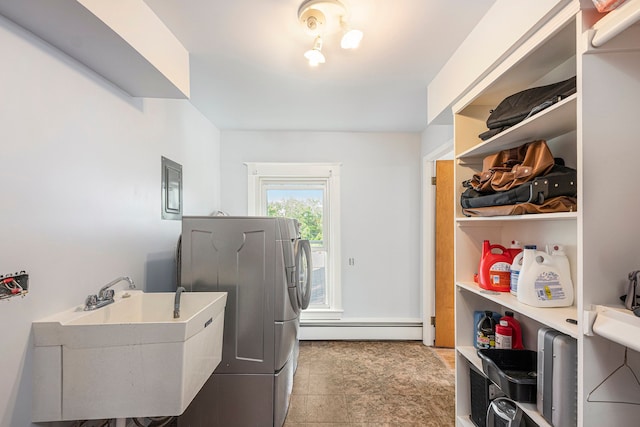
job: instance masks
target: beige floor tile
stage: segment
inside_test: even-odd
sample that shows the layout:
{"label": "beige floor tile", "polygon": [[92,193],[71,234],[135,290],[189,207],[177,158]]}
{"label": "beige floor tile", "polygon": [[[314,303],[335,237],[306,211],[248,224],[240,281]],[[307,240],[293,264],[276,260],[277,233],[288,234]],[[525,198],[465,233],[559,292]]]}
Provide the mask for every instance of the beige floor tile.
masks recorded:
{"label": "beige floor tile", "polygon": [[345,380],[344,375],[340,372],[332,372],[328,373],[314,373],[310,374],[309,379],[308,394],[312,395],[327,394],[343,394],[344,390]]}
{"label": "beige floor tile", "polygon": [[308,368],[303,366],[298,365],[298,367],[294,376],[293,388],[292,393],[295,394],[300,394],[304,395],[308,394],[309,390],[309,384],[310,372]]}
{"label": "beige floor tile", "polygon": [[389,421],[388,404],[385,395],[379,395],[361,394],[359,395],[347,395],[347,403],[350,419],[355,422],[368,423],[384,423]]}
{"label": "beige floor tile", "polygon": [[346,400],[344,395],[307,395],[307,421],[319,422],[342,423],[349,422],[349,416],[347,410]]}
{"label": "beige floor tile", "polygon": [[289,405],[289,407],[286,418],[286,422],[291,423],[299,423],[306,422],[307,418],[307,395],[300,395],[292,394]]}

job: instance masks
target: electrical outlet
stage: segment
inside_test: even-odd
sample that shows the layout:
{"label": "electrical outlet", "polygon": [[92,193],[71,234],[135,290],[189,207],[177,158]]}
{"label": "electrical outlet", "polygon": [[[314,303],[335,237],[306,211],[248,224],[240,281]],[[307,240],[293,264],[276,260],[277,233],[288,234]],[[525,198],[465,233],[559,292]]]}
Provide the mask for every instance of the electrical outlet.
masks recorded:
{"label": "electrical outlet", "polygon": [[28,292],[28,274],[24,271],[0,275],[0,299],[4,299],[19,295],[24,297]]}

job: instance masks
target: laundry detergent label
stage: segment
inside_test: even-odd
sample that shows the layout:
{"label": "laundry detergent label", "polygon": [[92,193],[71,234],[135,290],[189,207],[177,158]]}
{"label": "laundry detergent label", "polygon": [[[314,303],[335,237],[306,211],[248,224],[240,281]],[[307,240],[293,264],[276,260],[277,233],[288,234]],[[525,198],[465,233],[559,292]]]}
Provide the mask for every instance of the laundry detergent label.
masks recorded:
{"label": "laundry detergent label", "polygon": [[542,301],[557,300],[561,300],[566,298],[563,287],[559,281],[559,276],[556,272],[550,271],[540,273],[535,282],[535,291],[538,300]]}
{"label": "laundry detergent label", "polygon": [[490,282],[493,287],[502,288],[507,291],[509,290],[510,286],[511,274],[510,270],[512,265],[506,262],[497,262],[490,267],[489,274]]}
{"label": "laundry detergent label", "polygon": [[517,289],[518,279],[520,272],[516,270],[511,270],[510,275],[510,290],[512,294],[517,294]]}

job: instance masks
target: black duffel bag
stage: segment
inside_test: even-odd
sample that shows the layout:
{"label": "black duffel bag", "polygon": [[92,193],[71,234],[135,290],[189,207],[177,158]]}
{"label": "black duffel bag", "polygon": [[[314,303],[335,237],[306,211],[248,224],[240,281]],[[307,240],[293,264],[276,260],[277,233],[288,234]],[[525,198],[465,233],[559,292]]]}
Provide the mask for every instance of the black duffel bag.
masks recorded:
{"label": "black duffel bag", "polygon": [[472,188],[467,188],[461,195],[460,202],[463,209],[510,205],[525,203],[529,203],[540,205],[550,198],[561,196],[576,197],[577,193],[577,174],[575,169],[564,166],[561,164],[555,164],[549,173],[506,191],[490,194],[478,192]]}
{"label": "black duffel bag", "polygon": [[486,123],[489,130],[479,135],[481,139],[485,140],[504,130],[545,109],[576,92],[576,78],[575,76],[566,80],[548,85],[527,89],[509,96],[499,103],[497,107],[491,111]]}

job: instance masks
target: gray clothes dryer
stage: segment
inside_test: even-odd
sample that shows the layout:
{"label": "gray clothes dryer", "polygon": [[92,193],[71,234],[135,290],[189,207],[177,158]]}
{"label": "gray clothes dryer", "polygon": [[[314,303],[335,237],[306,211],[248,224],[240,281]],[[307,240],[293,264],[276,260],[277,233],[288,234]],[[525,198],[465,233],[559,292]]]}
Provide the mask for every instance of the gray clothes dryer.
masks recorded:
{"label": "gray clothes dryer", "polygon": [[293,376],[297,365],[299,320],[300,311],[308,306],[310,295],[311,259],[309,242],[300,239],[297,221],[289,218],[220,216],[216,217],[182,217],[181,284],[189,291],[222,291],[228,293],[225,315],[222,361],[179,420],[177,425],[190,427],[233,426],[282,426],[286,416],[293,384]]}

